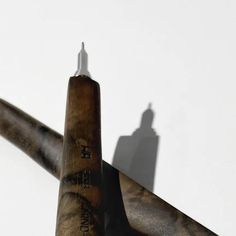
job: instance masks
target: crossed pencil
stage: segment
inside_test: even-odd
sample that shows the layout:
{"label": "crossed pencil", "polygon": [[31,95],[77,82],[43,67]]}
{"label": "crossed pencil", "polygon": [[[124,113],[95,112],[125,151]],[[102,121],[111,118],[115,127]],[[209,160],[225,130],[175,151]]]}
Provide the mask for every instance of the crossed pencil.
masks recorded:
{"label": "crossed pencil", "polygon": [[67,108],[64,137],[44,124],[4,100],[0,99],[0,134],[24,152],[51,174],[60,180],[60,185],[57,220],[56,236],[91,236],[95,235],[120,236],[148,235],[153,236],[208,236],[216,234],[206,228],[132,180],[104,161],[102,161],[101,154],[100,125],[100,103],[99,84],[91,79],[89,77],[82,65],[85,56],[83,47],[80,56],[80,71],[75,76],[70,78],[68,89]]}

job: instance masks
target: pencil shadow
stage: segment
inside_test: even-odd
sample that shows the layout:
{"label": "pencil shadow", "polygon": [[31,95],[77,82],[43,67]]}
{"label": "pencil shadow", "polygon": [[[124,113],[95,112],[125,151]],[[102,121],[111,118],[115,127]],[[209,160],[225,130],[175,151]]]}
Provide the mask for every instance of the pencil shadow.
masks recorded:
{"label": "pencil shadow", "polygon": [[[152,191],[153,189],[155,173],[155,169],[157,160],[157,153],[159,137],[152,127],[154,117],[154,113],[150,103],[148,107],[142,114],[140,127],[135,130],[131,136],[121,136],[118,141],[114,154],[113,163],[114,166],[128,176],[132,178],[146,188]],[[131,228],[127,218],[121,192],[119,178],[119,172],[114,168],[105,163],[103,167],[104,186],[105,216],[105,224],[106,236],[139,236],[146,235]]]}
{"label": "pencil shadow", "polygon": [[143,113],[141,119],[140,127],[135,130],[132,135],[128,136],[121,136],[118,140],[113,159],[113,166],[143,186],[148,190],[153,191],[154,186],[155,172],[157,161],[157,156],[160,137],[156,133],[152,126],[154,118],[154,112],[150,103],[148,107]]}
{"label": "pencil shadow", "polygon": [[114,168],[110,165],[105,162],[103,164],[103,174],[104,182],[103,180],[104,192],[104,199],[105,207],[104,211],[105,221],[105,236],[141,236],[145,234],[139,232],[132,228],[129,223],[125,210],[124,204],[122,199],[122,195],[120,187],[119,172]]}

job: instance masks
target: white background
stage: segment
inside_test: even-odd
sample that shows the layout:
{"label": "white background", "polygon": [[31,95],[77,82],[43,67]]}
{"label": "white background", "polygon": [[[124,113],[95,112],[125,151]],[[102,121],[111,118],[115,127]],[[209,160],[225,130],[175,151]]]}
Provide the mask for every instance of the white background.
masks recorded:
{"label": "white background", "polygon": [[[236,200],[235,184],[236,174],[236,103],[235,84],[236,74],[235,66],[236,58],[236,2],[227,0],[169,1],[131,1],[69,1],[49,0],[33,1],[25,0],[0,1],[0,96],[16,105],[56,130],[63,134],[66,94],[68,78],[76,71],[77,52],[80,48],[81,41],[85,41],[89,59],[89,69],[92,77],[100,83],[102,95],[102,114],[103,158],[111,163],[118,138],[122,135],[130,135],[139,126],[141,114],[146,108],[148,103],[152,102],[155,113],[155,121],[153,126],[161,138],[156,169],[155,193],[173,205],[220,235],[236,236],[235,224]],[[6,141],[0,138],[0,221],[1,235],[49,236],[54,235],[58,192],[58,181]]]}

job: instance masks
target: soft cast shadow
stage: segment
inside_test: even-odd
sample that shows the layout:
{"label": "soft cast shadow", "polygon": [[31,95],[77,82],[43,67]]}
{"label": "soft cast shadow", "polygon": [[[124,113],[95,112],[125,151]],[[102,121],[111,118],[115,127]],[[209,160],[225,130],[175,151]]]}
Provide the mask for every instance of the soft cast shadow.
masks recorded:
{"label": "soft cast shadow", "polygon": [[114,168],[110,165],[103,161],[103,174],[104,182],[103,180],[104,192],[104,199],[105,207],[104,211],[105,221],[105,236],[142,236],[146,235],[131,228],[126,215],[124,204],[122,199],[122,195],[120,187],[119,172]]}
{"label": "soft cast shadow", "polygon": [[135,130],[131,136],[121,136],[118,141],[117,144],[113,159],[113,166],[149,190],[153,192],[154,185],[155,171],[157,160],[157,156],[159,140],[160,138],[152,127],[154,116],[154,112],[150,103],[148,107],[143,113],[141,119],[140,127]]}

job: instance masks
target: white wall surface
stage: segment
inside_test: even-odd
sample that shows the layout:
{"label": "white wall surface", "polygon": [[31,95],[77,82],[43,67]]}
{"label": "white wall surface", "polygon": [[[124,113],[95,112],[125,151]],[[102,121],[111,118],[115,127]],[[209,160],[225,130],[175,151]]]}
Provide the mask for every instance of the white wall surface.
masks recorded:
{"label": "white wall surface", "polygon": [[[144,0],[114,1],[74,1],[46,0],[36,1],[20,0],[0,1],[0,96],[63,134],[67,83],[69,78],[76,70],[77,53],[80,48],[81,41],[85,41],[87,51],[89,55],[89,69],[92,77],[100,83],[102,95],[102,120],[103,158],[111,163],[119,136],[130,136],[139,126],[142,113],[151,101],[155,115],[153,127],[160,137],[157,160],[154,192],[168,202],[220,235],[229,236],[236,235],[235,223],[236,199],[235,181],[236,177],[236,72],[235,68],[236,56],[236,2],[227,0],[169,1]],[[0,221],[1,235],[49,236],[54,235],[56,217],[58,182],[9,143],[0,138]]]}

